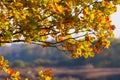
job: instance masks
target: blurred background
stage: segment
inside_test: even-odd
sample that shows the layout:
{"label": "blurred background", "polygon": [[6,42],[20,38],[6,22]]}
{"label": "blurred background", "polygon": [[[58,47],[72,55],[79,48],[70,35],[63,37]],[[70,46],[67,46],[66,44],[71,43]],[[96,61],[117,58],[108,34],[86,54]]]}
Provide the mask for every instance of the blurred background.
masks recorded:
{"label": "blurred background", "polygon": [[[20,71],[22,76],[24,77],[28,77],[34,80],[36,80],[38,76],[38,72],[45,69],[50,68],[53,70],[53,80],[120,80],[120,39],[118,38],[116,39],[111,39],[111,47],[108,49],[103,49],[103,52],[99,55],[97,54],[96,53],[94,58],[90,58],[86,59],[82,58],[76,59],[72,59],[70,54],[69,53],[65,53],[55,48],[49,48],[51,47],[45,48],[43,48],[37,45],[25,44],[19,43],[21,44],[13,44],[2,47],[0,47],[0,55],[4,56],[5,58],[5,59],[9,60],[9,63],[12,68],[17,71]],[[8,76],[8,75],[1,71],[0,72],[0,78],[2,78]]]}

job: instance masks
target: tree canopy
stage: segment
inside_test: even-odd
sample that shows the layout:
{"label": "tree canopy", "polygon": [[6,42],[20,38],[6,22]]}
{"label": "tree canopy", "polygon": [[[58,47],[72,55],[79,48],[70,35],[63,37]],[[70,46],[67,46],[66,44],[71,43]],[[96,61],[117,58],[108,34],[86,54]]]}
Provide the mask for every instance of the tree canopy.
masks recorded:
{"label": "tree canopy", "polygon": [[[116,6],[120,1],[118,0],[101,0],[103,1],[95,0],[23,0],[0,0],[0,18],[1,16],[0,23],[0,44],[2,45],[6,43],[21,42],[25,42],[29,43],[38,44],[44,47],[50,46],[51,47],[55,47],[62,50],[66,51],[67,50],[71,52],[72,53],[72,57],[76,58],[81,57],[86,57],[84,58],[92,57],[94,56],[94,52],[97,52],[99,55],[101,52],[101,48],[108,48],[110,45],[110,41],[107,39],[114,36],[113,31],[115,29],[115,25],[111,25],[110,15],[114,13],[116,10]],[[94,41],[94,46],[93,44]]]}
{"label": "tree canopy", "polygon": [[[110,45],[110,41],[107,39],[114,36],[113,31],[115,29],[115,25],[111,25],[110,15],[114,13],[115,12],[117,8],[116,7],[117,4],[120,4],[120,0],[0,0],[0,44],[1,46],[7,43],[21,42],[25,42],[33,44],[38,44],[44,47],[55,47],[61,50],[65,51],[69,51],[72,55],[73,58],[83,57],[87,58],[90,57],[94,57],[94,53],[96,53],[100,54],[102,48],[108,48]],[[7,67],[8,62],[3,58],[5,57],[0,56],[0,69],[2,68],[11,75],[12,75],[16,78],[11,79],[14,80],[19,80],[19,72],[15,73],[12,69]],[[50,76],[51,70],[39,73],[44,79],[47,75],[47,79],[44,80],[51,80]]]}

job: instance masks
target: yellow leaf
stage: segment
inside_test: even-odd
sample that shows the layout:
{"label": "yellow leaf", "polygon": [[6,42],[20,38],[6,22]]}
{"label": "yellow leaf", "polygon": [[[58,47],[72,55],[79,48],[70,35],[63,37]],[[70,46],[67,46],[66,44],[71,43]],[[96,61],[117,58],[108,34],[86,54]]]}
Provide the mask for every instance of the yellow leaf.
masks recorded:
{"label": "yellow leaf", "polygon": [[41,77],[43,75],[43,71],[39,71],[38,73]]}
{"label": "yellow leaf", "polygon": [[44,79],[47,80],[52,80],[52,78],[48,76]]}
{"label": "yellow leaf", "polygon": [[44,41],[49,37],[45,36],[41,36],[40,40],[43,41]]}
{"label": "yellow leaf", "polygon": [[90,14],[90,20],[93,21],[95,17],[95,15],[94,14]]}
{"label": "yellow leaf", "polygon": [[53,9],[51,10],[57,14],[62,14],[64,11],[64,7],[62,5],[58,5],[57,3],[53,4],[50,4],[50,7]]}
{"label": "yellow leaf", "polygon": [[67,35],[66,34],[65,39],[69,39],[72,38],[72,35]]}
{"label": "yellow leaf", "polygon": [[25,80],[30,80],[27,78],[25,78]]}
{"label": "yellow leaf", "polygon": [[49,3],[53,3],[51,4],[58,3],[62,0],[44,0],[44,2]]}
{"label": "yellow leaf", "polygon": [[17,71],[16,74],[17,77],[20,76],[20,72]]}
{"label": "yellow leaf", "polygon": [[88,58],[89,57],[87,53],[84,53],[83,56],[84,58]]}
{"label": "yellow leaf", "polygon": [[68,6],[72,6],[75,2],[74,0],[65,0],[65,1]]}
{"label": "yellow leaf", "polygon": [[4,61],[4,57],[2,56],[0,56],[0,62],[3,62]]}
{"label": "yellow leaf", "polygon": [[16,1],[15,6],[20,7],[24,6],[23,5],[22,3],[18,2],[17,3]]}
{"label": "yellow leaf", "polygon": [[53,0],[54,3],[57,3],[61,1],[62,0]]}
{"label": "yellow leaf", "polygon": [[91,13],[89,11],[89,7],[86,7],[84,10],[86,14],[87,14]]}
{"label": "yellow leaf", "polygon": [[93,52],[88,52],[88,54],[90,57],[94,57],[95,56]]}

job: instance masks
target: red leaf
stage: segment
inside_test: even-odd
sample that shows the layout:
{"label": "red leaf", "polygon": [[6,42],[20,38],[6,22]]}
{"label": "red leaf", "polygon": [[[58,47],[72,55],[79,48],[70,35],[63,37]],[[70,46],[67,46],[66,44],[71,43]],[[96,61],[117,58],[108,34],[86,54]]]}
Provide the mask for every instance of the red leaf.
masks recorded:
{"label": "red leaf", "polygon": [[96,52],[98,53],[96,54],[101,54],[102,51],[96,46],[94,46],[93,51]]}
{"label": "red leaf", "polygon": [[43,74],[47,76],[52,76],[53,71],[51,70],[53,69],[48,69],[44,71]]}
{"label": "red leaf", "polygon": [[8,69],[8,73],[11,75],[14,75],[15,73],[13,69],[9,67]]}
{"label": "red leaf", "polygon": [[98,54],[101,54],[102,51],[99,49],[97,51]]}
{"label": "red leaf", "polygon": [[66,50],[69,50],[72,54],[74,52],[73,48],[70,46],[65,47],[68,49]]}
{"label": "red leaf", "polygon": [[114,30],[115,29],[115,25],[110,25],[108,29],[110,30]]}
{"label": "red leaf", "polygon": [[60,35],[59,35],[57,39],[57,41],[63,41],[64,40],[64,36]]}
{"label": "red leaf", "polygon": [[94,46],[93,51],[96,52],[97,52],[98,49],[97,46]]}
{"label": "red leaf", "polygon": [[106,22],[109,22],[109,18],[108,15],[105,19]]}

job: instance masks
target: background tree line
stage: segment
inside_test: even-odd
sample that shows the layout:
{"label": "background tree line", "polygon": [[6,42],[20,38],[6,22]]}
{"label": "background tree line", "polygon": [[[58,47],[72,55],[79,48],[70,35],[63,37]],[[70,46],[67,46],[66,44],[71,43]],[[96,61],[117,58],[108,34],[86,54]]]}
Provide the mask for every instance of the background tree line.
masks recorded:
{"label": "background tree line", "polygon": [[40,66],[49,67],[63,67],[80,66],[84,66],[88,64],[90,64],[94,66],[95,67],[120,67],[120,62],[119,64],[120,58],[119,54],[120,50],[119,48],[120,46],[120,40],[118,39],[111,39],[111,47],[108,49],[104,49],[101,55],[96,54],[95,56],[97,57],[93,58],[87,58],[89,59],[82,58],[76,59],[72,59],[70,54],[68,54],[69,52],[65,54],[63,53],[65,52],[60,51],[55,48],[39,48],[41,47],[37,45],[21,44],[12,44],[11,46],[7,47],[1,47],[2,49],[0,51],[2,54],[0,54],[0,55],[4,55],[6,59],[8,59],[10,61],[10,65],[14,67],[29,67],[27,66],[32,67]]}

